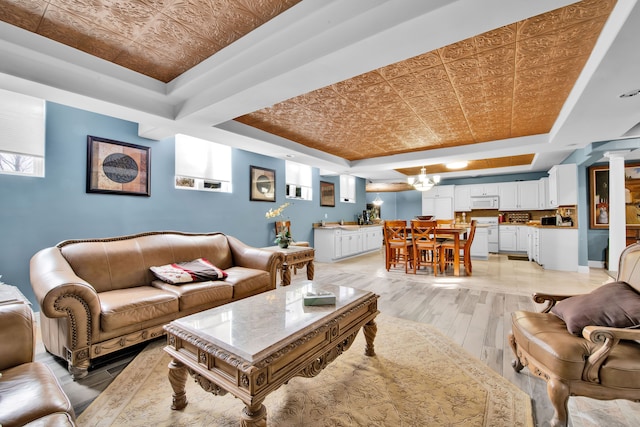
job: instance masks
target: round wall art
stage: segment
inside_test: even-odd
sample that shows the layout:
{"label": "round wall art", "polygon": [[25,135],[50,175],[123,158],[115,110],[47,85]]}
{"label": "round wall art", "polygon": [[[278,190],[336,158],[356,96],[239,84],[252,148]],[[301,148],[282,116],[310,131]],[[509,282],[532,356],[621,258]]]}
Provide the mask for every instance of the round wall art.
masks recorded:
{"label": "round wall art", "polygon": [[141,146],[92,136],[88,136],[87,143],[87,193],[103,193],[150,196],[150,147]]}

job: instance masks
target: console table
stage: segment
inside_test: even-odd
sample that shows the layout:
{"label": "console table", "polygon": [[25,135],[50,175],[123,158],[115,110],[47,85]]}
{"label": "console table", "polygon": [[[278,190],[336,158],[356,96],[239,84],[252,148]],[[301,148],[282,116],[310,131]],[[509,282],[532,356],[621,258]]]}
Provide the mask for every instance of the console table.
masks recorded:
{"label": "console table", "polygon": [[307,278],[309,280],[313,280],[314,276],[314,264],[313,264],[315,253],[314,248],[301,246],[290,246],[286,248],[281,248],[278,246],[263,247],[262,249],[280,253],[284,255],[284,261],[281,268],[281,274],[282,286],[288,286],[291,282],[291,267],[295,271],[306,266]]}

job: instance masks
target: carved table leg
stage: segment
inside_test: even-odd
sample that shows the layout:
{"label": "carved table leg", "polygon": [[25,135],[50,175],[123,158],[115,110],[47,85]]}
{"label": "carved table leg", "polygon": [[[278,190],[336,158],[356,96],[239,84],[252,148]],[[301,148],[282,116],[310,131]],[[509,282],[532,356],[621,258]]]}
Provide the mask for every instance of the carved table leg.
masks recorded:
{"label": "carved table leg", "polygon": [[183,409],[187,404],[186,392],[185,388],[188,375],[187,367],[182,363],[174,359],[168,364],[169,370],[168,377],[174,394],[172,394],[173,400],[171,408],[175,410]]}
{"label": "carved table leg", "polygon": [[282,286],[286,286],[290,285],[291,281],[291,274],[290,267],[289,265],[285,263],[282,267],[282,271],[283,275],[282,280]]}
{"label": "carved table leg", "polygon": [[258,402],[251,406],[246,405],[243,409],[241,419],[241,427],[266,427],[267,423],[267,414],[266,407],[261,403],[263,402]]}
{"label": "carved table leg", "polygon": [[307,265],[307,279],[309,280],[313,280],[314,276],[314,265],[313,260],[310,260]]}
{"label": "carved table leg", "polygon": [[365,355],[370,356],[375,356],[375,354],[373,342],[375,338],[377,331],[377,325],[373,319],[364,325],[363,330],[366,342]]}

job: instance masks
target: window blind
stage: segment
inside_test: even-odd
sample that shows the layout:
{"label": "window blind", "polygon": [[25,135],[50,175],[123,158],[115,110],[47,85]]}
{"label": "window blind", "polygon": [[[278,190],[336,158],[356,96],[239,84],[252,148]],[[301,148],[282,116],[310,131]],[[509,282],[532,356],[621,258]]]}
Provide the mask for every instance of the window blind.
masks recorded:
{"label": "window blind", "polygon": [[177,134],[175,140],[176,147],[175,170],[177,176],[221,181],[231,181],[231,147],[205,140],[185,135]]}
{"label": "window blind", "polygon": [[44,158],[45,150],[45,101],[41,99],[0,89],[0,151],[9,153],[26,155],[40,158]]}

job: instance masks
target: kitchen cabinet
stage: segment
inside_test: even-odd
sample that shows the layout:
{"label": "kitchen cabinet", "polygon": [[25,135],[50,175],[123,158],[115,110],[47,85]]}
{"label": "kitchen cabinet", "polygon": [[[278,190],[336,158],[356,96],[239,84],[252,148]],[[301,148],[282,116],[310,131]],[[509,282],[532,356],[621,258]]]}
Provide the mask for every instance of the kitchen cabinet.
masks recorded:
{"label": "kitchen cabinet", "polygon": [[469,186],[470,195],[471,197],[486,196],[494,196],[499,195],[499,187],[498,183],[490,183],[486,184],[474,184]]}
{"label": "kitchen cabinet", "polygon": [[553,166],[549,171],[549,192],[548,196],[550,208],[554,208],[560,206],[577,205],[577,166],[574,164],[564,164]]}
{"label": "kitchen cabinet", "polygon": [[[488,240],[488,227],[476,227],[475,234],[471,245],[470,254],[472,258],[488,260],[489,249]],[[467,229],[467,233],[469,233],[471,229]]]}
{"label": "kitchen cabinet", "polygon": [[500,183],[499,188],[499,200],[500,210],[534,210],[539,208],[538,183],[537,181],[519,181],[515,182],[510,182]]}
{"label": "kitchen cabinet", "polygon": [[549,200],[549,178],[540,178],[538,181],[538,210],[545,210],[552,209]]}
{"label": "kitchen cabinet", "polygon": [[437,197],[439,198],[426,197],[425,198],[423,194],[422,203],[422,215],[433,215],[435,219],[454,219],[454,212],[453,197]]}
{"label": "kitchen cabinet", "polygon": [[471,185],[456,185],[454,191],[454,207],[456,212],[467,212],[471,211],[471,200],[470,189]]}
{"label": "kitchen cabinet", "polygon": [[318,262],[333,262],[378,250],[382,247],[382,226],[363,226],[361,227],[348,225],[350,226],[335,226],[319,227],[314,229],[314,238],[315,260]]}
{"label": "kitchen cabinet", "polygon": [[440,198],[444,197],[453,198],[454,196],[454,185],[436,185],[429,190],[424,192],[423,193],[423,198]]}
{"label": "kitchen cabinet", "polygon": [[516,252],[518,247],[517,242],[517,230],[518,226],[500,225],[499,228],[499,248],[500,252]]}
{"label": "kitchen cabinet", "polygon": [[368,251],[379,250],[383,243],[383,234],[382,227],[368,227],[362,229],[363,235],[363,250]]}
{"label": "kitchen cabinet", "polygon": [[524,226],[516,226],[516,232],[517,236],[516,243],[516,250],[519,252],[527,252],[529,244],[529,240],[528,231],[529,227],[522,225]]}
{"label": "kitchen cabinet", "polygon": [[341,241],[341,256],[344,257],[350,256],[357,253],[362,252],[362,233],[359,229],[357,230],[350,230],[348,231],[342,230]]}
{"label": "kitchen cabinet", "polygon": [[543,268],[551,270],[572,271],[578,271],[578,230],[573,228],[569,229],[560,227],[548,228],[538,228],[538,238],[537,261]]}

